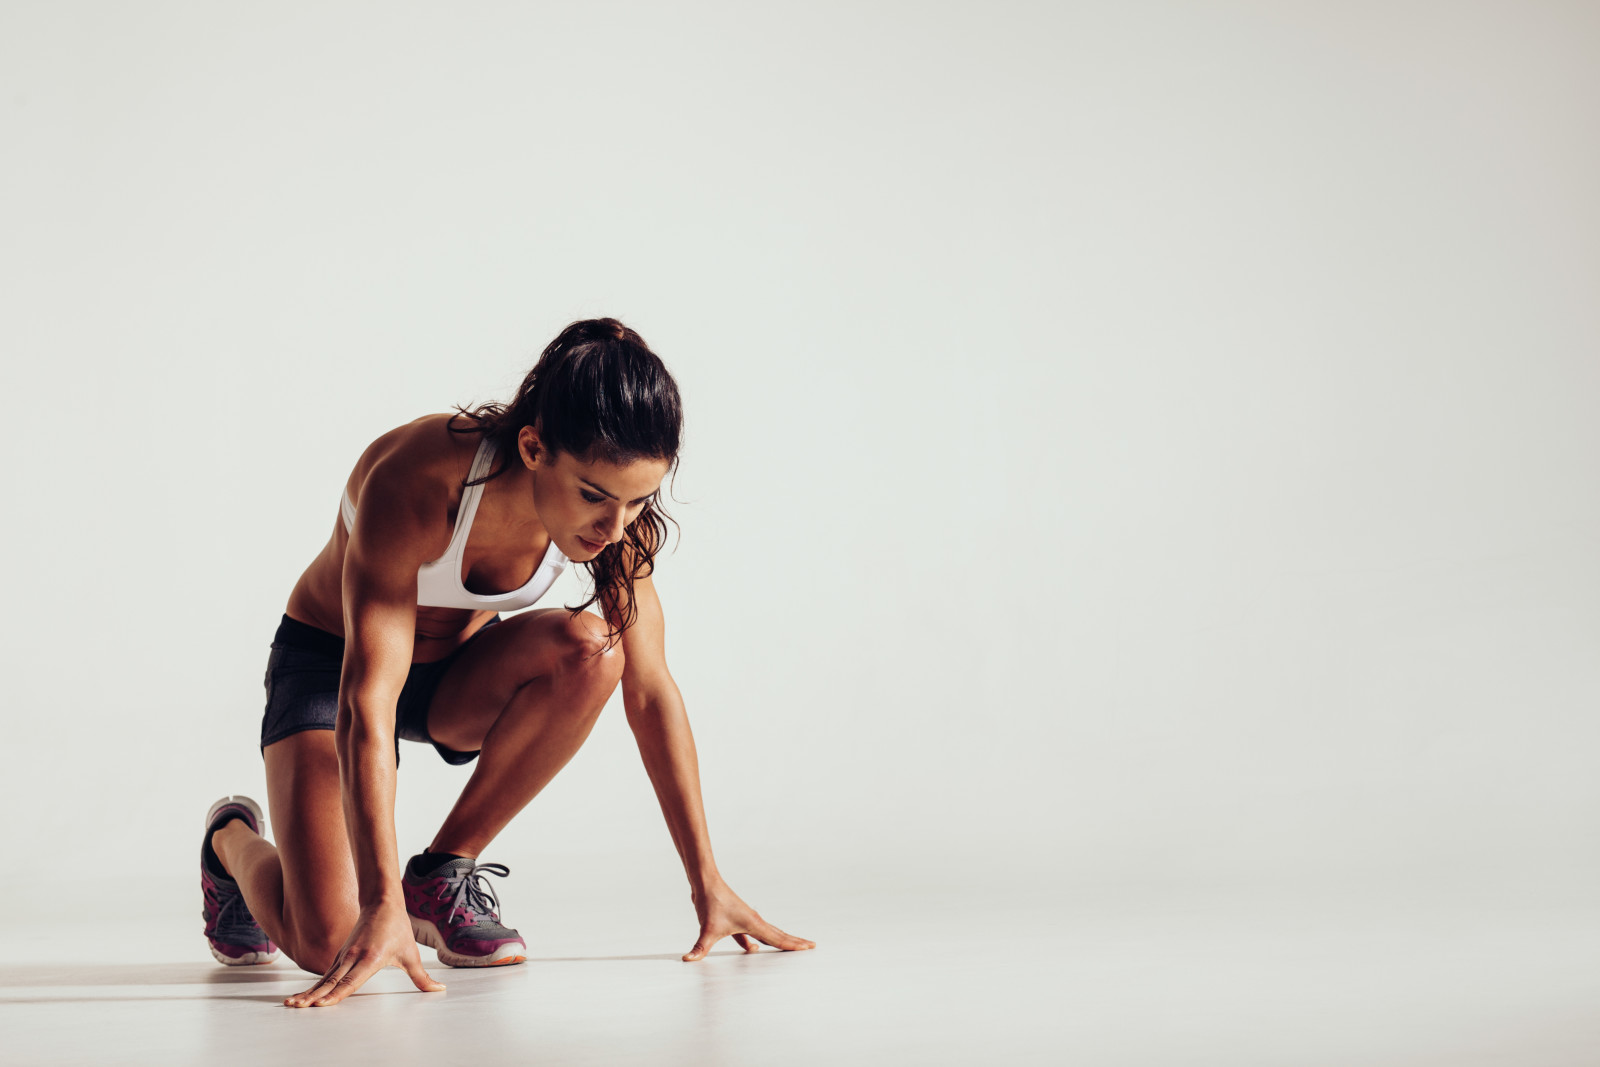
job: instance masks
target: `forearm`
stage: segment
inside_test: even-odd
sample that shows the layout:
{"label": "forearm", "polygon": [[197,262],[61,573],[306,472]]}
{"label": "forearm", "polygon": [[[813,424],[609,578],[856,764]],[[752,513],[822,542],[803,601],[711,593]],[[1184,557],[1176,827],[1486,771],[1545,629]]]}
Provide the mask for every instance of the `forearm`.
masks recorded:
{"label": "forearm", "polygon": [[343,813],[357,875],[359,903],[363,908],[399,900],[400,892],[398,877],[399,862],[393,816],[396,782],[393,729],[378,724],[393,722],[394,715],[365,714],[356,708],[341,706],[336,723],[336,747],[339,763]]}
{"label": "forearm", "polygon": [[713,855],[703,807],[695,746],[683,702],[675,690],[652,703],[628,711],[628,720],[670,833],[694,892],[721,881]]}

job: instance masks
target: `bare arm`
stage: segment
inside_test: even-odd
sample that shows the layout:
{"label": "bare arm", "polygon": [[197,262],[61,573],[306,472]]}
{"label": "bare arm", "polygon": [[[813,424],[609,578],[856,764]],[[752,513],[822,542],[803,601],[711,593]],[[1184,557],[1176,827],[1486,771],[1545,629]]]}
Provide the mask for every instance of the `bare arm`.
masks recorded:
{"label": "bare arm", "polygon": [[393,818],[396,777],[394,734],[397,703],[411,664],[415,634],[418,565],[442,551],[429,518],[443,513],[448,504],[424,483],[412,483],[400,463],[380,462],[367,477],[343,563],[342,594],[346,640],[335,731],[344,817],[358,880],[360,917],[334,963],[318,985],[284,1002],[290,1006],[329,1005],[345,998],[385,965],[404,967],[420,990],[444,989],[423,970],[405,910],[399,881],[400,865]]}
{"label": "bare arm", "polygon": [[342,586],[346,646],[340,685],[336,735],[344,815],[358,881],[359,902],[363,907],[400,900],[399,861],[393,818],[396,769],[394,751],[395,709],[411,663],[416,617],[416,563],[408,558],[405,515],[390,500],[377,500],[370,481],[380,476],[376,470],[369,480],[345,556]]}
{"label": "bare arm", "polygon": [[[684,961],[701,960],[719,939],[731,935],[747,951],[757,951],[753,939],[784,950],[811,949],[815,943],[790,935],[766,922],[734,893],[721,876],[714,859],[702,801],[696,749],[683,699],[667,668],[664,650],[664,620],[659,598],[649,576],[635,580],[634,591],[637,619],[623,635],[624,666],[622,684],[625,713],[670,832],[686,871],[701,928],[699,937]],[[613,627],[621,622],[614,605],[606,604]]]}
{"label": "bare arm", "polygon": [[639,614],[633,626],[623,633],[624,670],[621,685],[626,716],[693,892],[700,895],[708,883],[720,881],[711,846],[701,794],[697,754],[687,714],[681,695],[666,666],[664,651],[664,622],[659,600],[648,575],[635,581],[634,598]]}

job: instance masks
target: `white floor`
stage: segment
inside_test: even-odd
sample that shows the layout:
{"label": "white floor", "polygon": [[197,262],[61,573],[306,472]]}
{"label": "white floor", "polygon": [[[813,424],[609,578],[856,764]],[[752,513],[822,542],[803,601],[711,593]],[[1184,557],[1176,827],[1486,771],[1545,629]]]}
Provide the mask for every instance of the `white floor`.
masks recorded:
{"label": "white floor", "polygon": [[850,879],[748,894],[769,918],[820,943],[812,953],[739,955],[731,944],[698,965],[677,960],[694,940],[693,915],[681,891],[657,876],[599,880],[611,889],[565,894],[506,890],[507,918],[531,937],[528,965],[487,971],[436,969],[449,991],[418,995],[399,971],[388,971],[336,1009],[289,1010],[278,1001],[309,983],[290,963],[229,970],[211,962],[201,937],[196,885],[137,886],[118,897],[134,910],[118,917],[115,904],[69,921],[49,906],[51,872],[44,871],[33,895],[0,929],[0,1061],[9,1064],[154,1064],[331,1062],[608,1064],[1023,1064],[1356,1067],[1600,1065],[1600,912],[1527,907],[1249,900],[1236,893],[1095,892],[1035,887],[1024,896],[998,885],[957,891],[926,882],[865,888]]}

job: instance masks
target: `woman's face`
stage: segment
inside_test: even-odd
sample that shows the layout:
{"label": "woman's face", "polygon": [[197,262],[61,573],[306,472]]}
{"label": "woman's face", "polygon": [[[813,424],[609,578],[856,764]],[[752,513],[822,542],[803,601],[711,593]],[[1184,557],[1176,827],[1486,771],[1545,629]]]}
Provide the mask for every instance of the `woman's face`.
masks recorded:
{"label": "woman's face", "polygon": [[585,462],[563,452],[552,459],[530,426],[519,432],[518,444],[524,463],[533,474],[534,504],[541,522],[560,551],[572,561],[592,560],[605,546],[622,540],[625,527],[637,518],[648,498],[657,491],[671,464],[666,460],[640,460],[621,466],[602,460]]}

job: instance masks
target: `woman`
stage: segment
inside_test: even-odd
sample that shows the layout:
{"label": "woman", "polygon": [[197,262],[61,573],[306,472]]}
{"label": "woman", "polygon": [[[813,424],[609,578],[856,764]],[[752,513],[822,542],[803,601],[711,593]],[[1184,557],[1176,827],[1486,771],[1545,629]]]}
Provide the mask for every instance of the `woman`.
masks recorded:
{"label": "woman", "polygon": [[[662,612],[650,575],[666,526],[654,503],[680,448],[681,408],[674,380],[637,334],[612,318],[570,324],[545,350],[512,403],[423,417],[374,440],[350,473],[333,535],[294,588],[269,656],[262,744],[277,845],[260,837],[263,815],[248,797],[224,797],[207,812],[202,871],[206,933],[216,959],[229,964],[270,962],[279,949],[322,980],[284,1003],[296,1007],[337,1004],[383,966],[400,965],[425,992],[443,989],[422,967],[416,941],[431,945],[448,966],[522,963],[527,949],[516,931],[501,924],[486,874],[508,875],[504,865],[477,863],[481,851],[575,754],[620,681],[627,717],[691,885],[701,933],[684,961],[698,960],[729,934],[748,952],[759,942],[788,951],[815,947],[766,923],[723,882],[714,863],[701,803],[695,750],[683,703],[664,661]],[[477,762],[464,790],[427,849],[401,866],[392,819],[400,738],[430,743],[449,764]],[[570,561],[587,564],[597,590],[579,609],[544,608],[502,619],[495,613],[534,604]],[[599,602],[605,619],[580,609]]]}

